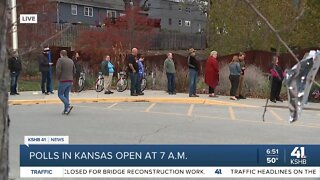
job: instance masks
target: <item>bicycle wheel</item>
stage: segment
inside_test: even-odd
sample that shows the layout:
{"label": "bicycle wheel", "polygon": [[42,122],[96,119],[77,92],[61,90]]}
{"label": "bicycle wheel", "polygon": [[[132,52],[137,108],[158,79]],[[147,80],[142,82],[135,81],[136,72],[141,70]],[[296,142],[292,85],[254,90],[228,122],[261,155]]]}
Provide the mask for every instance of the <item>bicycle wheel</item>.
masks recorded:
{"label": "bicycle wheel", "polygon": [[104,90],[104,83],[103,79],[97,79],[95,86],[96,92],[100,92]]}
{"label": "bicycle wheel", "polygon": [[84,79],[81,78],[81,80],[80,78],[78,84],[79,86],[78,92],[80,92],[84,89],[85,83]]}
{"label": "bicycle wheel", "polygon": [[126,90],[128,85],[128,83],[127,79],[121,78],[117,81],[116,88],[116,89],[118,92],[122,92]]}
{"label": "bicycle wheel", "polygon": [[144,91],[145,90],[147,86],[147,82],[146,78],[143,78],[141,82],[141,91]]}

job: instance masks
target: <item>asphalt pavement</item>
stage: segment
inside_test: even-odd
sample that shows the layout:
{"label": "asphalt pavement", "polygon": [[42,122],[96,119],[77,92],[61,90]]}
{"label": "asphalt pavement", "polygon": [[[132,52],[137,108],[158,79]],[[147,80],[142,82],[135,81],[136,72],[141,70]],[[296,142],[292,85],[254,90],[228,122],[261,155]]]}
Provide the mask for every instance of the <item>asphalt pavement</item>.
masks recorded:
{"label": "asphalt pavement", "polygon": [[19,145],[23,144],[24,136],[33,135],[54,135],[69,136],[70,144],[320,144],[320,117],[319,104],[311,103],[307,105],[308,110],[304,110],[300,120],[292,124],[288,122],[289,111],[286,107],[286,102],[274,104],[278,106],[268,107],[265,122],[262,121],[263,107],[266,100],[256,99],[247,99],[234,102],[227,97],[210,98],[206,95],[202,95],[198,98],[190,98],[185,94],[178,94],[174,96],[170,96],[161,91],[146,91],[144,96],[130,97],[128,92],[118,93],[107,95],[90,91],[70,95],[75,109],[67,116],[61,114],[63,107],[62,103],[58,101],[56,94],[47,96],[33,92],[25,92],[18,96],[10,96],[10,102],[9,113],[11,121],[10,128],[10,179],[19,179]]}

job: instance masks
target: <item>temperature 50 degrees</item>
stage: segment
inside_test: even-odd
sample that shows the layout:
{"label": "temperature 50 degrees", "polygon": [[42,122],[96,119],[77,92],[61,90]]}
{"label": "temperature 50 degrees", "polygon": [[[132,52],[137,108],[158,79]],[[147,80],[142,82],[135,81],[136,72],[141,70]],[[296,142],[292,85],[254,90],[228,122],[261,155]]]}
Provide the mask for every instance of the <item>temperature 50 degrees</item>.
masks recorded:
{"label": "temperature 50 degrees", "polygon": [[267,157],[267,164],[274,164],[280,159],[278,157]]}

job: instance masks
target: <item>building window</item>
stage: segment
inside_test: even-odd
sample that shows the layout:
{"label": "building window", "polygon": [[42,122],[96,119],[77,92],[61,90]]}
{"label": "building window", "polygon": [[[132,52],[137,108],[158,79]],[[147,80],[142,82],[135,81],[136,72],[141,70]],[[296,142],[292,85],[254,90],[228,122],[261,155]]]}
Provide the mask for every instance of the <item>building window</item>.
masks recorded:
{"label": "building window", "polygon": [[191,21],[185,21],[185,26],[186,26],[190,27],[191,25]]}
{"label": "building window", "polygon": [[182,20],[180,18],[179,20],[178,23],[179,21],[179,26],[182,26]]}
{"label": "building window", "polygon": [[172,19],[170,17],[168,20],[168,24],[171,25],[172,25]]}
{"label": "building window", "polygon": [[169,3],[169,10],[172,10],[172,3]]}
{"label": "building window", "polygon": [[186,11],[185,9],[186,13],[191,13],[191,8],[190,7],[186,7]]}
{"label": "building window", "polygon": [[116,18],[116,11],[114,11],[108,10],[107,13],[107,17],[110,18]]}
{"label": "building window", "polygon": [[182,11],[182,7],[183,6],[179,5],[179,11]]}
{"label": "building window", "polygon": [[77,5],[71,5],[71,14],[73,15],[77,15]]}
{"label": "building window", "polygon": [[91,7],[84,7],[84,16],[94,17],[93,16],[93,8]]}

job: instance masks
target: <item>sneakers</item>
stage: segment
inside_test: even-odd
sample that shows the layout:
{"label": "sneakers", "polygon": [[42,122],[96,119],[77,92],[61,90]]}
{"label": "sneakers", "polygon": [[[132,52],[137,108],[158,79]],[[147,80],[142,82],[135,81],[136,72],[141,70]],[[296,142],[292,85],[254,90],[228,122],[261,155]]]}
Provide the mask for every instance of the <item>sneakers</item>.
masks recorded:
{"label": "sneakers", "polygon": [[218,96],[214,94],[210,94],[209,97],[215,98],[218,97]]}
{"label": "sneakers", "polygon": [[69,106],[69,109],[68,107],[67,111],[64,112],[65,115],[69,115],[71,111],[73,108],[73,106]]}
{"label": "sneakers", "polygon": [[283,99],[279,98],[277,98],[276,101],[283,102]]}
{"label": "sneakers", "polygon": [[199,95],[193,94],[191,95],[188,96],[190,97],[199,97]]}
{"label": "sneakers", "polygon": [[138,95],[145,95],[143,94],[145,93],[142,92],[138,93]]}
{"label": "sneakers", "polygon": [[276,100],[274,99],[270,99],[271,102],[276,103]]}
{"label": "sneakers", "polygon": [[131,96],[138,96],[138,94],[134,93],[132,93]]}
{"label": "sneakers", "polygon": [[240,96],[236,98],[241,99],[245,99],[247,98],[241,95],[238,95]]}
{"label": "sneakers", "polygon": [[230,97],[230,100],[236,100],[234,101],[239,100],[235,97]]}
{"label": "sneakers", "polygon": [[107,91],[105,91],[104,94],[112,94],[115,93],[109,90]]}

